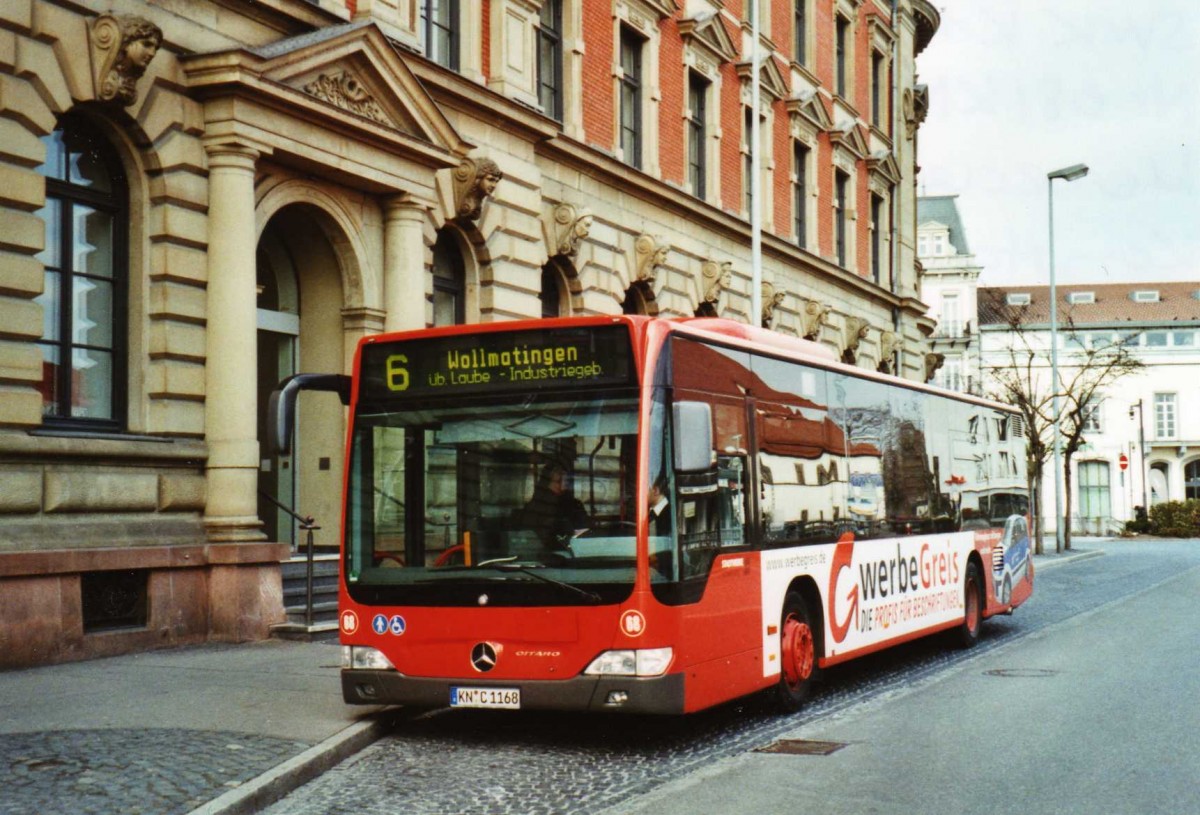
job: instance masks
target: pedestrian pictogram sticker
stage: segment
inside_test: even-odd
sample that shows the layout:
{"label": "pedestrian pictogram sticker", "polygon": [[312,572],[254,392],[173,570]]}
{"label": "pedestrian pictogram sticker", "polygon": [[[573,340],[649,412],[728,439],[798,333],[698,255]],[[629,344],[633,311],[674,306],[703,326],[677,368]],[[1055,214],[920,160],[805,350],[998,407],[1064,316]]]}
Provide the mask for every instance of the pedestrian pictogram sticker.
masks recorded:
{"label": "pedestrian pictogram sticker", "polygon": [[357,631],[359,623],[357,615],[353,610],[348,610],[343,612],[340,618],[342,631],[347,634],[353,634]]}
{"label": "pedestrian pictogram sticker", "polygon": [[404,635],[406,628],[406,622],[403,617],[399,615],[394,615],[390,621],[390,631],[393,635],[397,636]]}
{"label": "pedestrian pictogram sticker", "polygon": [[633,610],[628,610],[622,614],[620,621],[621,629],[627,636],[632,637],[640,636],[645,631],[645,621],[643,616],[639,611]]}
{"label": "pedestrian pictogram sticker", "polygon": [[372,621],[372,628],[375,633],[381,635],[386,634],[389,629],[389,621],[387,616],[382,614],[376,614]]}

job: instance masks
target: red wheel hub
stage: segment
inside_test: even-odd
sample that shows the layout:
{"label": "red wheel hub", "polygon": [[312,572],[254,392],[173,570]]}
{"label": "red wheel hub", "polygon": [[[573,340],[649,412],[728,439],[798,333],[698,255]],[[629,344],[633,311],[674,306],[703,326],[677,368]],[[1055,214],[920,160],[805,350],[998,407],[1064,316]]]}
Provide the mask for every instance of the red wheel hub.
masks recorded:
{"label": "red wheel hub", "polygon": [[791,685],[796,685],[808,679],[812,674],[815,660],[814,645],[812,631],[807,623],[793,615],[789,615],[783,624],[782,637],[782,666],[786,680]]}

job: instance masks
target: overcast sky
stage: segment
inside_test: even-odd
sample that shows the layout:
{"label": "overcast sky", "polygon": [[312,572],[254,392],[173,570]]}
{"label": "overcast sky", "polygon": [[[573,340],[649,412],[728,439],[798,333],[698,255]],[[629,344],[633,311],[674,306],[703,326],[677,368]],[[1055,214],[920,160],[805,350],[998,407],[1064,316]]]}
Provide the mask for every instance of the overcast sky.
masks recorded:
{"label": "overcast sky", "polygon": [[941,13],[941,28],[917,61],[918,81],[929,86],[930,110],[919,132],[920,195],[956,195],[969,245],[983,269],[982,285],[1049,283],[1047,173],[1079,162],[1089,165],[1090,175],[1074,182],[1054,181],[1055,265],[1057,283],[1200,280],[1200,4],[1193,0],[1003,0],[934,0]]}

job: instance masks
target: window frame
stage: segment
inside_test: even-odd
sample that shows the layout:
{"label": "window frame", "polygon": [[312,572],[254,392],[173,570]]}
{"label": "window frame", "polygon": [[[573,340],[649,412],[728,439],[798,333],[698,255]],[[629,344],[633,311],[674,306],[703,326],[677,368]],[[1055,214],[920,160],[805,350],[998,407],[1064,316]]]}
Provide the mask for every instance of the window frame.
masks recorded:
{"label": "window frame", "polygon": [[836,262],[843,268],[848,268],[849,249],[847,215],[849,186],[851,179],[850,174],[839,168],[834,168],[834,187],[833,206],[835,211],[834,226],[834,246]]}
{"label": "window frame", "polygon": [[[643,137],[642,118],[644,67],[644,51],[647,41],[641,34],[629,26],[621,24],[619,35],[619,64],[620,68],[619,93],[618,142],[623,161],[636,169],[643,169]],[[632,56],[629,60],[627,65],[627,55]],[[629,147],[625,140],[628,135]]]}
{"label": "window frame", "polygon": [[808,199],[808,184],[809,164],[812,154],[812,149],[801,140],[797,139],[793,141],[793,178],[792,183],[793,191],[793,230],[796,243],[801,249],[808,249],[808,229],[809,221],[807,209]]}
{"label": "window frame", "polygon": [[[58,275],[56,340],[43,334],[35,343],[41,349],[55,347],[59,355],[52,395],[43,391],[43,425],[55,428],[114,432],[127,429],[129,392],[129,263],[130,191],[127,175],[113,144],[90,122],[82,116],[66,114],[43,143],[47,143],[54,133],[63,133],[61,148],[68,167],[73,150],[67,143],[68,134],[82,140],[88,151],[93,153],[107,172],[111,192],[101,193],[69,180],[70,170],[65,168],[66,180],[43,174],[46,202],[42,210],[47,238],[57,233],[58,266],[43,265],[43,276]],[[108,383],[109,417],[91,417],[71,415],[81,386],[75,386],[73,359],[77,350],[99,350],[111,354],[111,369]],[[111,219],[110,278],[75,270],[75,213],[81,207],[108,214]],[[110,346],[76,341],[74,329],[75,303],[81,280],[102,279],[112,288],[109,320]],[[57,202],[56,228],[50,229],[51,201]],[[47,328],[52,315],[44,315],[42,327]],[[52,287],[44,286],[43,300]],[[52,251],[48,244],[42,253]]]}
{"label": "window frame", "polygon": [[1177,438],[1177,394],[1173,392],[1155,392],[1154,397],[1154,424],[1156,440],[1172,440]]}
{"label": "window frame", "polygon": [[[563,10],[564,0],[543,0],[540,10],[536,30],[538,100],[545,114],[562,123],[565,116],[564,93],[564,31]],[[553,75],[548,83],[543,70],[548,51],[553,64]],[[547,21],[547,9],[551,18]]]}
{"label": "window frame", "polygon": [[687,137],[687,166],[688,180],[692,194],[703,200],[707,195],[708,166],[707,155],[707,131],[708,99],[713,83],[705,76],[695,71],[688,71],[688,104],[686,121]]}
{"label": "window frame", "polygon": [[[433,326],[446,325],[437,321],[438,314],[437,303],[439,293],[453,297],[454,322],[450,325],[461,325],[466,323],[466,302],[467,288],[466,259],[458,242],[448,229],[443,228],[439,233],[432,251],[433,257],[431,270],[433,289]],[[449,261],[448,275],[439,274],[439,262],[442,258]]]}
{"label": "window frame", "polygon": [[882,285],[884,272],[883,254],[884,214],[886,202],[885,197],[871,191],[870,196],[871,237],[871,271],[873,281],[878,285]]}
{"label": "window frame", "polygon": [[843,99],[848,99],[849,77],[849,64],[851,60],[851,20],[840,13],[835,13],[834,52],[834,94]]}
{"label": "window frame", "polygon": [[[459,0],[423,0],[420,13],[421,35],[424,55],[433,62],[455,72],[460,71],[461,61],[461,43],[462,39],[460,7]],[[441,55],[431,48],[435,33],[445,34],[446,55]],[[434,20],[434,13],[444,13],[445,20]]]}

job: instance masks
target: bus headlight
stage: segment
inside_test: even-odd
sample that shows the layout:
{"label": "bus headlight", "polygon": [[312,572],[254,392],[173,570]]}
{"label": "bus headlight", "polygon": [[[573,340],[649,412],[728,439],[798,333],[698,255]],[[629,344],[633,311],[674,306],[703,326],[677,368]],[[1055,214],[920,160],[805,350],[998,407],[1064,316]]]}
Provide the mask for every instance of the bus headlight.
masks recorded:
{"label": "bus headlight", "polygon": [[383,653],[374,648],[359,646],[342,646],[342,669],[369,670],[395,670],[394,666]]}
{"label": "bus headlight", "polygon": [[591,662],[585,671],[585,675],[630,676],[659,676],[666,672],[673,658],[673,650],[669,647],[664,648],[631,650],[613,650],[604,652]]}

